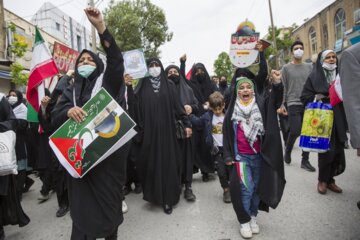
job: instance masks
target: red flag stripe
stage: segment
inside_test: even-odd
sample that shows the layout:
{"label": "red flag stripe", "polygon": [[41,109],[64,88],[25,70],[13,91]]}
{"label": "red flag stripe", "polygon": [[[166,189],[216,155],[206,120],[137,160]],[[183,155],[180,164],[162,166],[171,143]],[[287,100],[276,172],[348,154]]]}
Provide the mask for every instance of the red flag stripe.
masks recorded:
{"label": "red flag stripe", "polygon": [[43,80],[44,80],[49,77],[56,75],[58,71],[57,67],[53,59],[49,59],[48,61],[42,63],[35,66],[29,77],[28,86],[26,97],[29,102],[34,108],[37,112],[39,109],[39,104],[38,99],[37,86],[41,84]]}

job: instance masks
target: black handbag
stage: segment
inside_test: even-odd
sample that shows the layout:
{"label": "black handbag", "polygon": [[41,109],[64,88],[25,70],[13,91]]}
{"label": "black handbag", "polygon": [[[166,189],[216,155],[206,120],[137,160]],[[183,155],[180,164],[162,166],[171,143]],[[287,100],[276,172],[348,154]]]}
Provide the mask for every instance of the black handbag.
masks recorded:
{"label": "black handbag", "polygon": [[180,120],[176,120],[175,124],[176,130],[176,138],[179,139],[184,139],[186,138],[186,134],[185,127],[182,121]]}

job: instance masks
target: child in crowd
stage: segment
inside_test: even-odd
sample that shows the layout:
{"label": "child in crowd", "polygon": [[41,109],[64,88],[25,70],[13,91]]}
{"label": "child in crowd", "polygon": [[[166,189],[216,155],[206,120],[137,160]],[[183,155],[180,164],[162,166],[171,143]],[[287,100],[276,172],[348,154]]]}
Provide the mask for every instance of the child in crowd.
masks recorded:
{"label": "child in crowd", "polygon": [[230,189],[233,206],[240,224],[240,233],[243,238],[251,238],[252,234],[256,234],[260,232],[260,228],[256,221],[256,218],[261,200],[266,206],[263,210],[267,210],[267,206],[275,208],[280,201],[285,182],[282,156],[281,139],[277,122],[276,109],[281,103],[281,94],[279,94],[281,87],[280,80],[277,78],[277,84],[272,84],[272,91],[265,91],[265,82],[261,81],[256,82],[244,76],[236,76],[236,83],[225,118],[223,131],[224,159],[226,166],[234,165],[230,178]]}
{"label": "child in crowd", "polygon": [[231,169],[231,165],[226,166],[224,162],[222,157],[223,153],[223,135],[222,131],[225,114],[224,113],[225,103],[223,95],[220,92],[216,91],[209,96],[209,106],[210,110],[205,113],[200,117],[196,117],[195,115],[191,115],[191,121],[194,127],[201,129],[205,129],[205,140],[210,150],[217,167],[217,171],[218,173],[221,186],[223,189],[223,201],[226,203],[231,203],[231,199],[229,185],[229,177]]}

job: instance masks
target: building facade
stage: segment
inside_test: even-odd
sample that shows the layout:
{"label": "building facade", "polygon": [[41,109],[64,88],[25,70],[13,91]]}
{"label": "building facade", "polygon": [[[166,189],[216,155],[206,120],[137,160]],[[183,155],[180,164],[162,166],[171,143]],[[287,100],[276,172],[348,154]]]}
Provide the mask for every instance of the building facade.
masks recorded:
{"label": "building facade", "polygon": [[30,22],[59,39],[71,48],[80,52],[84,49],[92,49],[92,41],[91,32],[84,27],[84,25],[77,22],[71,17],[52,4],[46,1],[42,6],[36,13]]}
{"label": "building facade", "polygon": [[351,44],[348,40],[347,36],[356,35],[359,30],[358,26],[360,23],[360,0],[337,0],[331,4],[296,29],[292,33],[292,40],[301,40],[304,44],[304,59],[310,60],[314,60],[319,52],[326,49],[334,49],[338,54]]}
{"label": "building facade", "polygon": [[[29,70],[32,58],[32,52],[33,44],[35,36],[35,26],[29,22],[12,12],[4,8],[4,22],[5,24],[2,30],[1,35],[5,37],[4,39],[5,43],[1,45],[3,49],[0,49],[1,52],[4,52],[3,60],[1,61],[0,68],[0,91],[6,93],[13,87],[14,87],[11,83],[10,69],[9,65],[15,61],[24,66],[25,69]],[[14,55],[9,51],[10,46],[12,45],[15,39],[22,41],[27,43],[27,48],[25,54],[22,58],[16,59]],[[63,44],[66,44],[56,37],[44,31],[40,30],[41,33],[51,52],[52,52],[52,47],[56,41]],[[14,32],[9,29],[11,24],[15,26],[15,30]]]}

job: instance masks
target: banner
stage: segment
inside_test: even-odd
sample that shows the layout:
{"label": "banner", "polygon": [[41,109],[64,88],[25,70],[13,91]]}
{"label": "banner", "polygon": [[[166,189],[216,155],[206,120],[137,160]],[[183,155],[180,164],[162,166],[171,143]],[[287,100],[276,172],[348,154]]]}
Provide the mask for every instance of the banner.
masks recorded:
{"label": "banner", "polygon": [[255,26],[250,22],[246,21],[241,23],[235,33],[231,35],[231,41],[229,55],[231,61],[233,65],[240,68],[244,68],[249,66],[253,64],[256,60],[258,56],[258,50],[254,49],[259,39],[259,33],[255,32]]}
{"label": "banner", "polygon": [[69,69],[75,69],[75,64],[76,60],[79,55],[79,52],[72,49],[60,43],[56,42],[54,43],[53,52],[53,57],[57,66],[61,74],[66,74]]}
{"label": "banner", "polygon": [[104,88],[101,88],[98,93],[83,106],[83,110],[87,113],[86,119],[82,123],[77,123],[71,119],[67,120],[55,133],[50,136],[49,144],[60,162],[73,178],[80,178],[118,149],[132,138],[137,133],[134,129],[136,124],[108,93]]}

